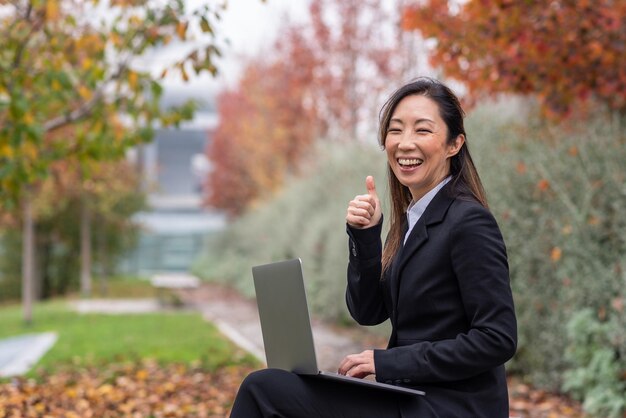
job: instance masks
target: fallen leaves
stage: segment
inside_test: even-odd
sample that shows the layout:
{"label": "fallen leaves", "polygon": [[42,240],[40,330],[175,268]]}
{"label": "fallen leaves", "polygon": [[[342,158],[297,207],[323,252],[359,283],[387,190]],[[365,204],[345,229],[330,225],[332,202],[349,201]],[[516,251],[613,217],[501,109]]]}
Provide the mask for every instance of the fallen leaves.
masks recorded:
{"label": "fallen leaves", "polygon": [[[214,418],[227,416],[240,383],[252,369],[248,367],[230,366],[211,371],[182,365],[160,366],[153,362],[146,361],[136,364],[112,364],[100,369],[95,368],[66,370],[50,374],[42,374],[36,379],[18,378],[0,385],[0,418],[114,418],[158,418],[193,417]],[[514,379],[509,379],[510,418],[580,418],[585,417],[580,406],[568,398],[533,388]]]}
{"label": "fallen leaves", "polygon": [[154,362],[145,361],[137,364],[113,364],[101,369],[95,368],[63,371],[52,374],[43,374],[36,379],[19,378],[0,385],[0,418],[27,417],[56,418],[127,417],[131,418],[150,417],[226,417],[238,387],[243,379],[252,369],[245,367],[231,366],[212,371],[181,365],[160,366]]}
{"label": "fallen leaves", "polygon": [[508,386],[509,386],[510,418],[581,418],[585,417],[579,404],[564,396],[533,388],[514,379],[509,379]]}

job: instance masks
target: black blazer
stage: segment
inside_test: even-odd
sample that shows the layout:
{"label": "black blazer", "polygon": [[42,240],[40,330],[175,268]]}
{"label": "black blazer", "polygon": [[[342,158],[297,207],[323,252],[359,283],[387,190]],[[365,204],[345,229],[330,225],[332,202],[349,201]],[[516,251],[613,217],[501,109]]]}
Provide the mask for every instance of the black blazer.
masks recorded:
{"label": "black blazer", "polygon": [[516,353],[517,331],[505,245],[495,219],[488,210],[475,201],[450,196],[450,187],[443,187],[430,203],[381,281],[382,224],[366,229],[348,228],[350,252],[346,298],[350,313],[360,325],[376,325],[390,318],[392,330],[387,350],[374,350],[376,380],[418,388],[427,392],[421,402],[429,405],[429,416],[452,417],[508,417],[508,394],[503,364]]}

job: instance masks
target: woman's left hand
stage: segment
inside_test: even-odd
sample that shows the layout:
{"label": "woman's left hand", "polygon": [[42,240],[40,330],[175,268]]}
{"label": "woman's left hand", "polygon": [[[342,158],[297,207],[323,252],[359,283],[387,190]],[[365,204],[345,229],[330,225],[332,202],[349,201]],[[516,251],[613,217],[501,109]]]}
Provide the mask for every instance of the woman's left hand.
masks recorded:
{"label": "woman's left hand", "polygon": [[366,350],[360,353],[348,355],[342,361],[339,366],[338,373],[344,375],[358,378],[362,378],[375,373],[374,354],[373,350]]}

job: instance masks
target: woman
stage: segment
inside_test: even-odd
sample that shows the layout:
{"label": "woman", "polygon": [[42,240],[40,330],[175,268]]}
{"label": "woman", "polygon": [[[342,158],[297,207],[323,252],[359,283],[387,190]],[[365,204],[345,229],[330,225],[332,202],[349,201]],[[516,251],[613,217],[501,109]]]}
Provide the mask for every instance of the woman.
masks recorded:
{"label": "woman", "polygon": [[351,316],[361,325],[376,325],[390,318],[392,330],[387,349],[366,351],[348,356],[339,365],[339,373],[357,377],[375,375],[376,380],[423,390],[427,396],[411,397],[344,386],[271,369],[251,374],[242,384],[233,408],[233,416],[334,416],[497,417],[508,417],[508,395],[503,364],[514,355],[516,347],[516,322],[509,280],[505,245],[495,220],[488,210],[483,188],[467,147],[462,109],[456,96],[444,85],[432,79],[420,78],[396,91],[382,108],[379,140],[387,155],[391,204],[390,229],[383,249],[381,238],[383,216],[373,177],[366,178],[366,194],[356,196],[349,204],[346,217],[350,250],[346,299]]}

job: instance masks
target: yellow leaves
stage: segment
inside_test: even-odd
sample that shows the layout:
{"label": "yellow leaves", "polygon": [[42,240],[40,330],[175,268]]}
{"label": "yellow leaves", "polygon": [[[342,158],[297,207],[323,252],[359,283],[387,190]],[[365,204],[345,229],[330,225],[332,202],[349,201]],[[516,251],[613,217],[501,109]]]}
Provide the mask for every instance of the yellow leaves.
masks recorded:
{"label": "yellow leaves", "polygon": [[91,33],[87,33],[76,40],[75,45],[76,50],[81,51],[88,51],[90,55],[96,54],[104,49],[105,44],[101,38],[97,34]]}
{"label": "yellow leaves", "polygon": [[92,96],[92,91],[85,86],[84,85],[80,85],[78,88],[78,92],[81,98],[85,100],[89,100]]}
{"label": "yellow leaves", "polygon": [[94,65],[94,64],[93,60],[88,57],[86,57],[86,58],[82,60],[81,66],[83,70],[87,71],[91,69]]}
{"label": "yellow leaves", "polygon": [[10,383],[0,384],[0,417],[56,417],[75,418],[98,417],[146,417],[150,416],[169,417],[208,417],[227,416],[238,386],[250,369],[243,367],[222,368],[210,373],[203,370],[182,366],[182,372],[178,366],[159,367],[146,361],[136,367],[112,364],[102,368],[86,370],[79,369],[60,372],[54,375],[42,376],[40,383],[19,378]]}
{"label": "yellow leaves", "polygon": [[143,19],[136,15],[134,15],[129,18],[129,24],[131,24],[133,26],[139,26],[143,24]]}
{"label": "yellow leaves", "polygon": [[128,81],[128,83],[131,88],[131,89],[136,90],[137,88],[138,79],[138,75],[137,73],[133,71],[129,71],[127,79]]}
{"label": "yellow leaves", "polygon": [[0,145],[0,158],[6,158],[11,159],[14,155],[14,151],[12,147],[5,143],[4,143]]}
{"label": "yellow leaves", "polygon": [[39,153],[37,147],[31,142],[25,142],[21,144],[20,149],[20,153],[27,159],[31,161],[34,161],[37,157]]}
{"label": "yellow leaves", "polygon": [[105,384],[97,388],[97,393],[99,396],[108,395],[112,393],[113,391],[113,386],[112,386],[109,384]]}
{"label": "yellow leaves", "polygon": [[34,123],[35,121],[35,120],[31,112],[26,112],[23,117],[23,121],[26,125],[30,125]]}
{"label": "yellow leaves", "polygon": [[123,44],[123,40],[121,36],[117,33],[116,32],[112,32],[109,37],[109,39],[114,46],[119,48]]}
{"label": "yellow leaves", "polygon": [[46,19],[50,21],[54,21],[58,19],[59,17],[59,5],[57,0],[46,0],[45,5],[45,13]]}
{"label": "yellow leaves", "polygon": [[179,38],[183,40],[187,39],[186,38],[186,34],[188,26],[188,22],[178,22],[177,26],[176,27],[176,32]]}
{"label": "yellow leaves", "polygon": [[557,247],[553,247],[550,253],[550,257],[551,261],[555,263],[559,261],[562,257],[562,251],[560,247],[556,246]]}
{"label": "yellow leaves", "polygon": [[62,89],[62,85],[60,83],[57,79],[53,79],[51,83],[51,88],[52,86],[53,91],[57,91],[57,92],[61,90]]}

